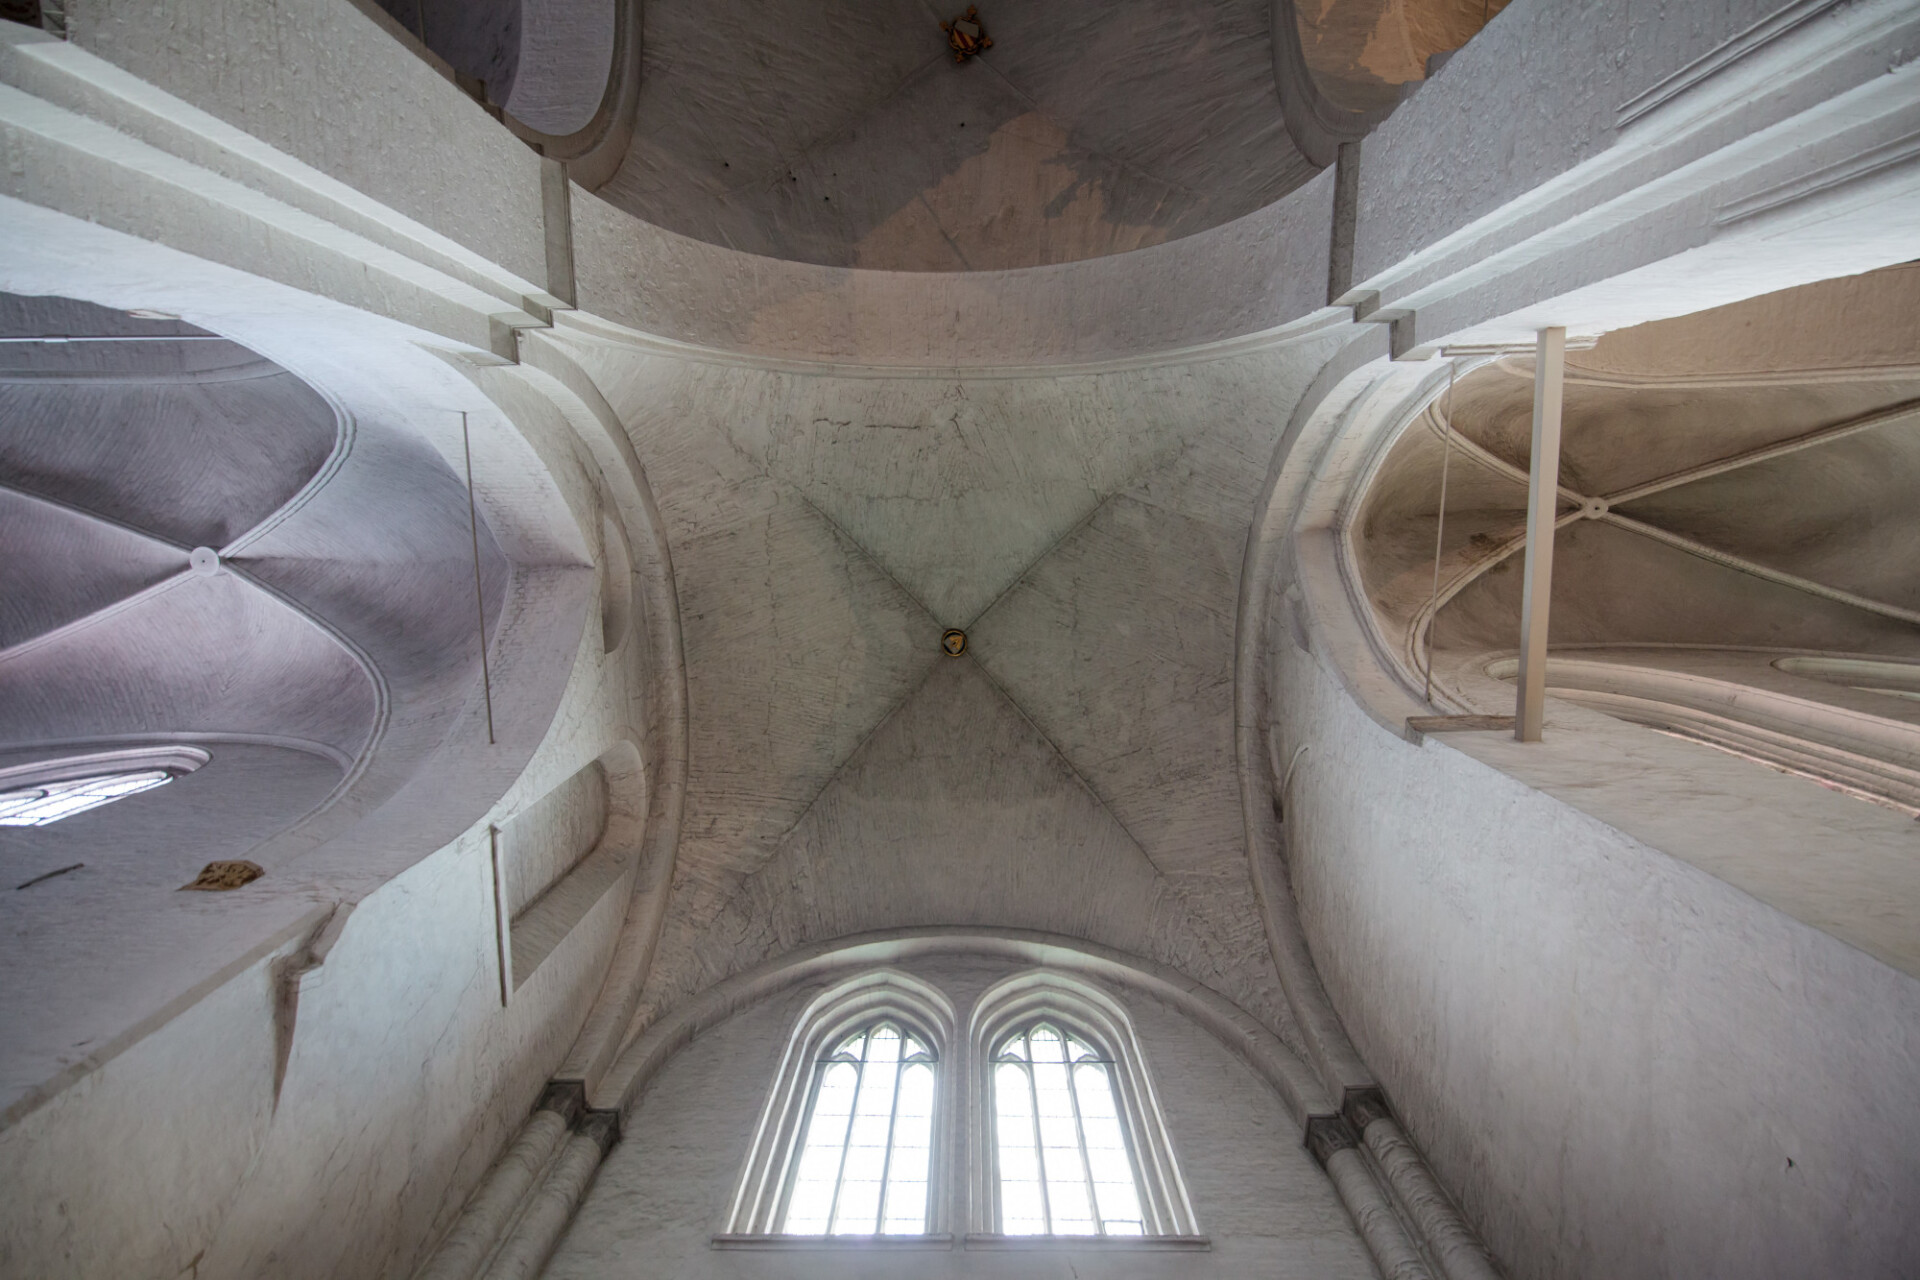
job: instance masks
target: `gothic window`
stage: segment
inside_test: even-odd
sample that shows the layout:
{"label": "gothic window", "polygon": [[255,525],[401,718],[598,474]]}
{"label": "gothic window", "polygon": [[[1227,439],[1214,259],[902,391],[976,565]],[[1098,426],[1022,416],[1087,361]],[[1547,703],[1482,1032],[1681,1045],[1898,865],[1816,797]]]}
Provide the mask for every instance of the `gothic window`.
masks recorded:
{"label": "gothic window", "polygon": [[773,1082],[723,1240],[791,1241],[802,1238],[885,1237],[897,1243],[945,1233],[952,1144],[944,1140],[943,1117],[950,1114],[946,1054],[954,1015],[946,996],[922,981],[895,971],[875,970],[828,988],[803,1009]]}
{"label": "gothic window", "polygon": [[205,751],[179,744],[158,747],[114,750],[0,769],[0,827],[41,827],[164,785],[203,766],[210,758]]}
{"label": "gothic window", "polygon": [[892,1020],[881,1020],[851,1034],[818,1061],[802,1142],[780,1229],[783,1234],[810,1235],[920,1234],[926,1232],[936,1065],[934,1054],[919,1038]]}
{"label": "gothic window", "polygon": [[167,783],[173,777],[163,770],[146,770],[135,772],[64,780],[0,791],[0,826],[42,826]]}
{"label": "gothic window", "polygon": [[1110,1058],[1083,1038],[1050,1021],[1038,1021],[1003,1039],[994,1055],[991,1070],[999,1226],[1007,1235],[1142,1235],[1144,1225],[1132,1153],[1118,1108]]}
{"label": "gothic window", "polygon": [[1151,1248],[1203,1247],[1128,1015],[1105,991],[1058,971],[1036,970],[1007,977],[981,994],[959,1039],[952,1004],[942,992],[910,974],[878,969],[826,988],[801,1012],[776,1073],[726,1228],[714,1241],[721,1248],[841,1247],[852,1242],[893,1247],[950,1247],[958,1230],[971,1249],[1022,1237],[1015,1247],[1036,1247],[1037,1238],[1151,1238]]}
{"label": "gothic window", "polygon": [[1103,990],[1077,977],[1051,970],[1033,970],[1006,978],[982,994],[968,1021],[973,1090],[969,1228],[980,1237],[1154,1237],[1156,1248],[1199,1239],[1199,1232],[1128,1011]]}

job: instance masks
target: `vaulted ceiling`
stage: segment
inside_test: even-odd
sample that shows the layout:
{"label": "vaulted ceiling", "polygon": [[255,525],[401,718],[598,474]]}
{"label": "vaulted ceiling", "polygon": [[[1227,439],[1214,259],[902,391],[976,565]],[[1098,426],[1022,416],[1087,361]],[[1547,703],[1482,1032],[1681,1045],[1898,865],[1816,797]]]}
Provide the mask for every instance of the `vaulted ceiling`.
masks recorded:
{"label": "vaulted ceiling", "polygon": [[[617,343],[577,339],[577,353],[607,389],[647,468],[672,539],[690,685],[691,768],[671,911],[643,1002],[643,1020],[714,981],[807,942],[883,926],[985,924],[1067,933],[1149,956],[1218,988],[1288,1035],[1248,872],[1233,761],[1233,636],[1246,531],[1280,431],[1322,349],[1300,345],[1204,363],[1051,378],[834,376],[644,355]],[[968,632],[966,655],[945,657],[939,639],[948,626]]]}
{"label": "vaulted ceiling", "polygon": [[[1912,497],[1920,483],[1920,369],[1910,302],[1920,268],[1909,265],[1809,286],[1609,335],[1593,350],[1569,355],[1555,559],[1552,640],[1555,645],[1751,646],[1915,655],[1920,582],[1912,572],[1920,525]],[[1465,376],[1395,443],[1369,495],[1356,532],[1369,593],[1416,670],[1435,596],[1435,511],[1445,464],[1448,496],[1433,645],[1466,653],[1511,650],[1517,625],[1531,423],[1532,361],[1509,355]]]}
{"label": "vaulted ceiling", "polygon": [[599,194],[649,222],[748,252],[825,264],[922,271],[988,270],[1078,259],[1134,249],[1215,226],[1270,203],[1314,174],[1288,138],[1274,84],[1267,0],[1213,0],[1173,7],[1146,0],[999,0],[980,9],[993,50],[957,66],[939,25],[967,9],[926,0],[779,0],[649,0],[638,129],[624,167]]}

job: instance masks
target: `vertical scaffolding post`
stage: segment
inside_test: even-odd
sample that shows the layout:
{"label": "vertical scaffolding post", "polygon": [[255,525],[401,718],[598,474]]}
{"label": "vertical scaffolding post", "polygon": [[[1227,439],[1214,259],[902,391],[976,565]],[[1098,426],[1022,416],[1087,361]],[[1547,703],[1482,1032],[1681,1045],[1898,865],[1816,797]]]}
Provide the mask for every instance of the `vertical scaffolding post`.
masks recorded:
{"label": "vertical scaffolding post", "polygon": [[1538,742],[1542,738],[1553,546],[1557,510],[1562,414],[1565,338],[1564,327],[1543,328],[1538,335],[1534,392],[1515,733],[1518,742]]}

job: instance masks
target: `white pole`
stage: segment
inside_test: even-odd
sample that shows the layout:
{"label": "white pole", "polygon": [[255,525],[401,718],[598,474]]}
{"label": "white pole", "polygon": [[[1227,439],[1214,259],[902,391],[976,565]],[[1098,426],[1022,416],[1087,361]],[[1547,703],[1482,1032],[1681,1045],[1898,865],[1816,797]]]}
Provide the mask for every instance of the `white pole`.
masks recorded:
{"label": "white pole", "polygon": [[1538,336],[1533,412],[1515,735],[1519,742],[1538,742],[1542,738],[1553,546],[1557,510],[1565,343],[1564,327],[1543,328]]}

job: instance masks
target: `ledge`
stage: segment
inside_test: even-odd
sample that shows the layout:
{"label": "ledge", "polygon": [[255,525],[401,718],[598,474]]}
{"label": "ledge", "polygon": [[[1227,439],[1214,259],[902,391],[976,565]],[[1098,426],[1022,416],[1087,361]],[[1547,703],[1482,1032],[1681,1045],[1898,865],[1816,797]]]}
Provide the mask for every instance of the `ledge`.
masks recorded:
{"label": "ledge", "polygon": [[971,1233],[964,1237],[964,1248],[968,1250],[993,1251],[1037,1250],[1055,1252],[1090,1250],[1104,1252],[1205,1252],[1211,1249],[1210,1238],[1196,1235],[1104,1236],[1010,1235],[990,1233]]}
{"label": "ledge", "polygon": [[[1209,1236],[1027,1236],[990,1233],[970,1233],[959,1239],[961,1247],[969,1251],[1128,1252],[1207,1252],[1212,1249]],[[802,1252],[879,1249],[883,1251],[952,1250],[957,1238],[949,1233],[913,1235],[852,1235],[828,1236],[768,1234],[719,1234],[710,1238],[710,1249],[727,1251],[783,1251]]]}
{"label": "ledge", "polygon": [[828,1236],[773,1234],[721,1234],[711,1237],[711,1249],[733,1251],[787,1251],[808,1252],[828,1250],[951,1250],[955,1239],[951,1233],[913,1235],[850,1235]]}

